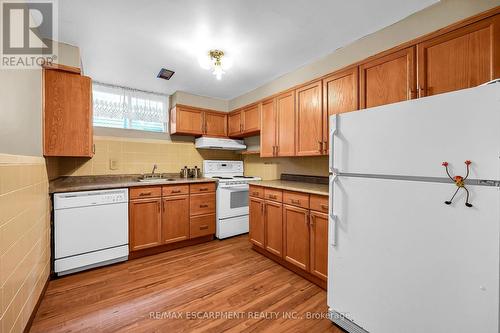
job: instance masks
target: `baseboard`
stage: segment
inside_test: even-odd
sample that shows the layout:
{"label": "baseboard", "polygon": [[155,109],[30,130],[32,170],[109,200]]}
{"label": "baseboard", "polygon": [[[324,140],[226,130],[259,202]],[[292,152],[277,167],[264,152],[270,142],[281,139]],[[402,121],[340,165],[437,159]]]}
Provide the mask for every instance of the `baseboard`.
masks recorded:
{"label": "baseboard", "polygon": [[280,257],[269,252],[253,244],[252,245],[252,249],[259,253],[276,262],[284,267],[317,285],[321,288],[325,290],[327,289],[327,282],[317,277],[286,261]]}
{"label": "baseboard", "polygon": [[214,240],[214,235],[207,235],[209,236],[204,236],[196,238],[163,245],[153,247],[141,250],[133,251],[129,253],[129,260],[157,254],[164,252],[169,251],[180,248],[199,244]]}
{"label": "baseboard", "polygon": [[49,282],[51,278],[50,274],[49,274],[40,294],[36,303],[23,331],[24,333],[28,333],[30,330],[33,322],[42,300],[45,294],[48,287]]}

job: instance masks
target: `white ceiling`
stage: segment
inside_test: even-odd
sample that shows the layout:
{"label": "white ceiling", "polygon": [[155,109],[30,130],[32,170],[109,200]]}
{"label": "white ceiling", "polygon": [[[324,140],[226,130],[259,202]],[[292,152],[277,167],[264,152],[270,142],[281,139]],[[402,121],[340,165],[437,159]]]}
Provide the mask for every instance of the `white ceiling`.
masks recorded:
{"label": "white ceiling", "polygon": [[[59,2],[59,40],[80,47],[83,66],[85,73],[98,81],[171,94],[178,90],[200,95],[226,99],[234,98],[278,77],[322,57],[359,38],[376,31],[432,4],[438,0],[201,0],[64,0]],[[213,48],[223,49],[233,60],[233,66],[219,82],[208,70],[200,68],[197,58]],[[155,78],[162,66],[177,72],[170,81]]]}

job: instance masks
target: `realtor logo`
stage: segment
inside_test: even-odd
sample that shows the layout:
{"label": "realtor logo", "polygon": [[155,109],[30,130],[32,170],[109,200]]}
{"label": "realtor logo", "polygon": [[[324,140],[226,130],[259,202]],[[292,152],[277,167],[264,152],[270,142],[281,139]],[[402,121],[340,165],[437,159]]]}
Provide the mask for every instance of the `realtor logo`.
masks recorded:
{"label": "realtor logo", "polygon": [[53,40],[55,40],[55,1],[22,2],[13,0],[1,0],[1,16],[2,20],[1,29],[2,45],[1,56],[1,68],[36,68],[44,63],[50,63],[57,57],[54,53]]}

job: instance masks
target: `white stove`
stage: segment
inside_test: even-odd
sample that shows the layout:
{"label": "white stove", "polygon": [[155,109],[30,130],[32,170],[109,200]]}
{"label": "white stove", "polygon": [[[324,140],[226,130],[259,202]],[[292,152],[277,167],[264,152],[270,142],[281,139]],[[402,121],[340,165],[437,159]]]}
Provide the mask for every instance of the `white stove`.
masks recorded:
{"label": "white stove", "polygon": [[248,195],[249,187],[248,183],[251,181],[261,180],[261,178],[244,176],[243,161],[229,161],[205,160],[203,164],[204,177],[217,179],[216,204],[216,213],[217,217],[216,230],[216,237],[222,239],[249,232],[249,200]]}

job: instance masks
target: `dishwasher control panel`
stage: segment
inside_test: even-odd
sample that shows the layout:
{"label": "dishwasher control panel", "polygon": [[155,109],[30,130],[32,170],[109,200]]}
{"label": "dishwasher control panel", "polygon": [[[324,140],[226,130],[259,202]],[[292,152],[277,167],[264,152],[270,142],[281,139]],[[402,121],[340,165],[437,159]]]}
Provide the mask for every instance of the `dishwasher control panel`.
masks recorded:
{"label": "dishwasher control panel", "polygon": [[128,202],[128,189],[113,189],[111,190],[85,191],[79,192],[58,193],[54,195],[54,210],[90,206],[115,204]]}

